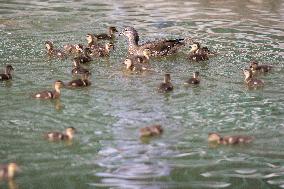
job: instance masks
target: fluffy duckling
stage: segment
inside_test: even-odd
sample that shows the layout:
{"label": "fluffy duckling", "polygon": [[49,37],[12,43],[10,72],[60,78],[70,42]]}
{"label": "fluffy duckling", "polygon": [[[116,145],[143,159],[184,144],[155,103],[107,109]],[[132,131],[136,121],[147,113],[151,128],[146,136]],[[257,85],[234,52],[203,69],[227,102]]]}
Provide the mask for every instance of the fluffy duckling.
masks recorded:
{"label": "fluffy duckling", "polygon": [[140,73],[144,71],[146,71],[150,69],[149,67],[140,63],[137,63],[133,62],[133,60],[129,58],[126,58],[124,62],[124,63],[126,66],[126,70],[132,71],[133,72]]}
{"label": "fluffy duckling", "polygon": [[12,78],[12,75],[11,74],[14,69],[13,68],[10,64],[8,65],[6,65],[4,73],[1,73],[0,76],[0,81],[9,80],[13,79]]}
{"label": "fluffy duckling", "polygon": [[246,144],[252,142],[254,139],[254,137],[246,136],[234,135],[236,136],[226,136],[222,137],[217,133],[209,133],[208,136],[208,142],[217,142],[219,144],[225,144],[223,145],[232,144],[239,144],[243,143]]}
{"label": "fluffy duckling", "polygon": [[162,93],[166,92],[173,91],[173,86],[171,82],[171,78],[169,73],[167,73],[166,75],[165,73],[164,80],[158,87],[158,92],[164,92]]}
{"label": "fluffy duckling", "polygon": [[66,127],[65,133],[57,132],[49,132],[44,135],[45,138],[49,140],[72,140],[74,137],[74,133],[75,135],[76,129],[73,127],[68,127],[67,129]]}
{"label": "fluffy duckling", "polygon": [[34,98],[41,99],[55,99],[60,98],[61,93],[60,90],[61,87],[65,85],[64,84],[62,81],[58,80],[54,82],[54,90],[52,91],[47,91],[49,90],[39,92],[33,95]]}
{"label": "fluffy duckling", "polygon": [[50,57],[65,58],[66,58],[66,54],[60,50],[54,48],[54,46],[52,42],[50,41],[46,41],[45,43],[45,47],[47,51],[47,53]]}
{"label": "fluffy duckling", "polygon": [[272,68],[272,66],[270,65],[259,65],[259,63],[255,61],[252,61],[250,64],[250,68],[253,74],[264,73],[265,73],[269,72]]}
{"label": "fluffy duckling", "polygon": [[75,58],[78,58],[80,61],[80,63],[87,63],[93,61],[93,58],[89,55],[92,53],[90,48],[86,48],[83,50],[83,54],[82,54]]}
{"label": "fluffy duckling", "polygon": [[145,43],[140,45],[138,42],[139,42],[139,36],[137,31],[132,27],[127,27],[119,34],[126,36],[128,39],[128,53],[131,55],[142,55],[143,57],[143,50],[147,48],[151,50],[151,56],[162,56],[171,55],[175,53],[182,47],[185,45],[184,40],[184,39],[163,40],[153,41]]}
{"label": "fluffy duckling", "polygon": [[0,180],[5,179],[13,179],[15,177],[16,173],[17,173],[21,171],[19,166],[17,164],[13,162],[13,163],[4,164],[0,165]]}
{"label": "fluffy duckling", "polygon": [[144,137],[157,136],[162,134],[163,133],[163,129],[161,125],[150,125],[152,126],[148,126],[140,129],[140,137]]}
{"label": "fluffy duckling", "polygon": [[191,60],[196,61],[204,61],[209,60],[209,56],[213,56],[216,54],[211,52],[210,52],[208,48],[206,47],[202,47],[202,49],[200,43],[196,42],[194,42],[191,46],[191,51],[190,49],[188,58]]}
{"label": "fluffy duckling", "polygon": [[89,70],[82,67],[81,68],[80,59],[81,58],[77,57],[73,59],[73,67],[72,72],[71,70],[72,75],[76,75],[89,73],[90,75],[90,71]]}
{"label": "fluffy duckling", "polygon": [[95,35],[96,38],[100,40],[114,40],[115,36],[115,33],[119,31],[115,28],[117,27],[112,27],[114,26],[108,28],[108,34],[104,33]]}
{"label": "fluffy duckling", "polygon": [[90,73],[87,73],[83,74],[81,79],[71,80],[73,81],[68,82],[66,86],[69,87],[73,87],[71,88],[78,87],[86,87],[91,85],[91,82],[89,81]]}
{"label": "fluffy duckling", "polygon": [[192,84],[196,85],[200,83],[199,72],[197,71],[195,72],[194,72],[192,77],[187,80],[184,84]]}
{"label": "fluffy duckling", "polygon": [[245,76],[245,80],[244,80],[247,86],[253,88],[262,87],[264,86],[264,82],[261,80],[254,78],[251,70],[248,69],[244,69],[243,72]]}
{"label": "fluffy duckling", "polygon": [[84,52],[83,51],[84,48],[82,44],[78,44],[72,45],[68,44],[64,46],[64,48],[65,52],[69,55],[79,55]]}
{"label": "fluffy duckling", "polygon": [[102,47],[98,47],[97,49],[92,50],[91,56],[100,57],[105,57],[109,56],[109,54],[112,48],[113,50],[114,48],[114,44],[111,42],[108,43],[107,42],[103,48]]}

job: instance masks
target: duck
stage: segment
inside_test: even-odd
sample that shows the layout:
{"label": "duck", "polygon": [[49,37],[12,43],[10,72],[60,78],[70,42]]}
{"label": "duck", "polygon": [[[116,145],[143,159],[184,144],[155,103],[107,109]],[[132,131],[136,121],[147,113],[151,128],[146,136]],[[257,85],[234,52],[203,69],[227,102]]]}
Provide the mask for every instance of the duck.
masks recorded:
{"label": "duck", "polygon": [[146,48],[147,49],[144,49],[142,53],[144,54],[141,56],[137,55],[133,55],[128,57],[129,58],[134,62],[140,63],[143,64],[149,64],[149,60],[150,60],[151,53],[150,49]]}
{"label": "duck", "polygon": [[93,34],[88,33],[86,36],[87,42],[87,44],[88,42],[87,47],[91,49],[90,50],[96,49],[100,47],[99,43],[98,45],[98,40],[96,36]]}
{"label": "duck", "polygon": [[60,98],[61,93],[60,88],[64,86],[64,83],[60,80],[58,80],[54,82],[54,90],[52,91],[47,90],[39,92],[33,95],[34,98],[39,99],[56,99]]}
{"label": "duck", "polygon": [[126,70],[134,72],[139,73],[146,71],[150,69],[150,67],[146,65],[144,65],[138,62],[133,62],[133,59],[127,58],[126,58],[124,62],[124,63],[126,66]]}
{"label": "duck", "polygon": [[166,73],[164,76],[164,80],[158,87],[158,92],[164,93],[167,92],[173,91],[174,88],[171,82],[171,78],[169,73]]}
{"label": "duck", "polygon": [[92,56],[99,57],[108,57],[110,53],[111,49],[114,49],[114,44],[111,42],[107,43],[106,43],[104,47],[99,47],[95,49],[93,49],[90,55]]}
{"label": "duck", "polygon": [[139,44],[139,36],[137,30],[132,27],[126,27],[119,35],[123,35],[128,38],[128,53],[131,55],[139,55],[143,56],[143,50],[147,48],[151,50],[151,56],[163,56],[175,54],[181,47],[185,46],[184,39],[175,39],[169,40],[165,39],[154,41],[148,42],[143,44]]}
{"label": "duck", "polygon": [[89,73],[90,75],[90,71],[89,70],[82,67],[81,64],[80,59],[81,58],[77,57],[73,59],[73,67],[72,72],[71,70],[72,75],[76,75]]}
{"label": "duck", "polygon": [[83,53],[84,46],[81,44],[76,44],[74,45],[70,44],[66,44],[68,45],[64,45],[64,49],[66,53],[66,54],[71,55],[81,55],[79,54]]}
{"label": "duck", "polygon": [[12,78],[12,74],[11,76],[12,71],[14,71],[14,67],[13,69],[12,65],[8,64],[10,65],[6,65],[5,68],[5,69],[4,73],[1,73],[0,76],[0,81],[9,80],[13,79]]}
{"label": "duck", "polygon": [[197,71],[193,73],[193,76],[186,81],[185,82],[184,84],[189,84],[198,85],[200,83],[199,72]]}
{"label": "duck", "polygon": [[89,81],[89,77],[91,74],[89,73],[85,73],[85,75],[84,73],[80,79],[76,79],[69,82],[68,82],[66,86],[69,87],[73,88],[80,87],[87,87],[91,85],[91,82]]}
{"label": "duck", "polygon": [[220,134],[213,132],[208,134],[208,142],[216,142],[216,143],[225,145],[232,144],[234,145],[239,144],[244,144],[251,143],[254,139],[254,137],[248,136],[235,135],[233,136],[226,136],[222,137]]}
{"label": "duck", "polygon": [[74,137],[74,133],[75,135],[76,129],[73,127],[68,127],[67,129],[66,127],[65,133],[57,132],[49,132],[44,134],[44,138],[48,139],[49,140],[72,140]]}
{"label": "duck", "polygon": [[140,137],[148,137],[161,135],[163,133],[163,129],[161,125],[157,124],[153,125],[152,125],[145,127],[141,128],[139,131]]}
{"label": "duck", "polygon": [[90,48],[85,48],[83,51],[83,53],[76,57],[74,58],[78,58],[80,61],[80,63],[84,63],[82,64],[87,63],[88,63],[94,60],[93,59],[91,56],[90,56],[92,52]]}
{"label": "duck", "polygon": [[255,88],[262,87],[264,86],[264,82],[261,80],[254,78],[251,70],[249,69],[244,69],[243,72],[245,76],[245,77],[244,81],[247,86],[251,88]]}
{"label": "duck", "polygon": [[114,40],[115,38],[115,33],[119,31],[115,28],[117,27],[112,26],[108,28],[108,33],[109,34],[105,33],[94,35],[97,39],[102,40]]}
{"label": "duck", "polygon": [[51,41],[47,41],[46,40],[45,45],[47,52],[47,54],[51,57],[55,57],[63,59],[66,58],[66,54],[62,51],[58,49],[55,49],[53,43]]}
{"label": "duck", "polygon": [[196,62],[200,61],[204,61],[209,60],[210,55],[211,56],[214,56],[216,53],[211,52],[208,48],[209,47],[201,47],[200,43],[196,42],[194,42],[191,46],[191,50],[189,52],[188,58],[189,60],[198,61]]}
{"label": "duck", "polygon": [[2,164],[0,166],[0,180],[5,179],[13,179],[17,173],[21,171],[21,170],[18,164],[14,162],[10,162],[12,163]]}
{"label": "duck", "polygon": [[270,71],[271,71],[272,67],[271,65],[258,65],[260,64],[256,61],[252,61],[250,64],[250,70],[251,70],[253,74],[266,73]]}

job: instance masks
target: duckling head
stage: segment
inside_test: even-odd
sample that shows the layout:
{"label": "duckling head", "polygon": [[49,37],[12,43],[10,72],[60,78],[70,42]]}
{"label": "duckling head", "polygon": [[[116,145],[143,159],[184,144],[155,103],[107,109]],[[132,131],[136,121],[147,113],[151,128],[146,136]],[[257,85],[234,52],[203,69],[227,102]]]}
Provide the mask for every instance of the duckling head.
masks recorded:
{"label": "duckling head", "polygon": [[112,26],[108,28],[110,29],[109,30],[111,34],[118,32],[119,31],[115,28],[117,27]]}
{"label": "duckling head", "polygon": [[252,61],[250,64],[250,69],[254,70],[255,69],[258,67],[258,62],[256,61]]}
{"label": "duckling head", "polygon": [[124,35],[124,36],[128,37],[128,39],[132,41],[133,39],[134,41],[134,42],[138,44],[139,38],[138,32],[132,27],[126,27],[120,34],[120,35]]}
{"label": "duckling head", "polygon": [[198,78],[200,74],[198,71],[195,71],[193,74],[193,78]]}
{"label": "duckling head", "polygon": [[12,66],[12,65],[9,64],[7,65],[6,66],[5,72],[7,73],[11,73],[14,69]]}
{"label": "duckling head", "polygon": [[127,69],[131,69],[131,68],[133,65],[133,63],[131,59],[127,58],[126,58],[124,62],[124,64],[125,64]]}
{"label": "duckling head", "polygon": [[84,48],[82,44],[76,44],[75,47],[76,51],[79,52],[83,52],[83,48]]}
{"label": "duckling head", "polygon": [[169,73],[166,73],[164,76],[164,83],[170,83],[171,81],[171,77]]}
{"label": "duckling head", "polygon": [[52,42],[51,41],[47,41],[45,42],[45,46],[47,50],[48,51],[53,50],[54,47]]}
{"label": "duckling head", "polygon": [[188,52],[192,53],[190,52],[196,52],[199,48],[200,50],[200,43],[196,42],[194,42],[191,46],[191,50]]}
{"label": "duckling head", "polygon": [[244,69],[243,72],[245,76],[245,79],[251,78],[252,76],[252,71],[248,69]]}
{"label": "duckling head", "polygon": [[8,178],[13,178],[14,177],[16,173],[21,171],[20,167],[15,163],[13,162],[14,163],[9,163],[7,166]]}
{"label": "duckling head", "polygon": [[112,49],[114,50],[114,44],[111,42],[105,44],[105,48],[107,51],[111,51],[109,50]]}
{"label": "duckling head", "polygon": [[76,131],[77,130],[73,127],[68,127],[67,129],[66,127],[65,134],[69,137],[67,138],[72,139],[73,138]]}
{"label": "duckling head", "polygon": [[58,80],[54,82],[54,88],[57,92],[61,90],[59,89],[64,86],[64,83],[60,80]]}
{"label": "duckling head", "polygon": [[217,133],[209,133],[208,136],[208,142],[218,142],[223,138]]}
{"label": "duckling head", "polygon": [[86,35],[86,37],[88,44],[97,42],[97,37],[95,37],[92,33],[91,35],[90,33]]}
{"label": "duckling head", "polygon": [[150,58],[151,54],[151,50],[147,48],[143,50],[143,54],[148,60]]}

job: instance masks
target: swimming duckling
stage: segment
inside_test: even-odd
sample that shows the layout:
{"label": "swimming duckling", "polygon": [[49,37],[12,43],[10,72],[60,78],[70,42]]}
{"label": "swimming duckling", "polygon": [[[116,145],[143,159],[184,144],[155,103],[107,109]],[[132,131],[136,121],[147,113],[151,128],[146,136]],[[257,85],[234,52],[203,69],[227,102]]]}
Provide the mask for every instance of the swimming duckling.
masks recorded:
{"label": "swimming duckling", "polygon": [[48,139],[49,140],[72,140],[74,137],[74,133],[75,135],[76,129],[73,127],[68,127],[67,129],[66,127],[65,133],[57,132],[49,132],[45,134],[44,133],[44,138]]}
{"label": "swimming duckling", "polygon": [[166,92],[173,91],[173,86],[171,82],[171,78],[169,73],[165,74],[163,83],[161,83],[158,87],[158,92]]}
{"label": "swimming duckling", "polygon": [[109,54],[112,48],[113,50],[114,48],[114,44],[111,42],[107,43],[106,43],[104,48],[100,47],[99,47],[96,49],[92,50],[91,55],[91,56],[100,57],[104,57],[109,56]]}
{"label": "swimming duckling", "polygon": [[144,137],[157,136],[162,134],[163,133],[163,129],[162,126],[157,124],[158,125],[153,125],[145,127],[140,129],[140,137]]}
{"label": "swimming duckling", "polygon": [[134,55],[129,57],[134,63],[136,62],[144,64],[148,64],[149,62],[149,58],[150,60],[151,53],[150,49],[147,48],[143,50],[143,56],[136,55],[136,56]]}
{"label": "swimming duckling", "polygon": [[6,65],[4,73],[1,73],[0,76],[0,81],[9,80],[13,79],[12,78],[12,75],[11,74],[14,69],[13,68],[10,64],[8,65]]}
{"label": "swimming duckling", "polygon": [[117,27],[109,27],[108,30],[108,34],[104,33],[95,35],[95,36],[97,39],[106,40],[114,40],[115,36],[115,33],[119,31],[115,28]]}
{"label": "swimming duckling", "polygon": [[130,71],[138,73],[149,70],[150,68],[147,66],[140,63],[134,63],[132,59],[126,58],[124,62],[125,66],[126,64],[126,69]]}
{"label": "swimming duckling", "polygon": [[87,63],[93,61],[93,58],[89,55],[92,53],[90,49],[91,48],[86,48],[83,50],[83,54],[80,55],[74,58],[78,58],[80,61],[80,63]]}
{"label": "swimming duckling", "polygon": [[264,73],[265,73],[269,72],[272,68],[272,66],[270,65],[259,65],[258,62],[254,61],[253,60],[250,64],[250,68],[253,74]]}
{"label": "swimming duckling", "polygon": [[138,44],[139,40],[139,36],[137,31],[132,27],[127,27],[119,34],[126,36],[128,39],[128,53],[131,55],[142,55],[143,57],[143,50],[147,48],[151,50],[151,56],[162,56],[171,55],[177,52],[180,48],[184,46],[186,44],[185,43],[181,41],[185,40],[183,39],[163,40],[153,41],[145,43],[141,45]]}
{"label": "swimming duckling", "polygon": [[82,44],[78,44],[72,45],[68,44],[64,46],[64,48],[65,52],[69,55],[79,55],[84,52],[83,51],[84,48]]}
{"label": "swimming duckling", "polygon": [[248,69],[244,69],[243,72],[245,76],[245,80],[244,80],[247,86],[253,88],[262,87],[264,86],[264,82],[261,80],[254,78],[253,77],[252,71]]}
{"label": "swimming duckling", "polygon": [[83,74],[81,79],[79,79],[73,80],[67,83],[67,87],[73,87],[71,88],[78,87],[86,87],[91,85],[91,81],[90,83],[89,78],[91,74],[90,73],[86,73],[84,74]]}
{"label": "swimming duckling", "polygon": [[196,42],[194,42],[191,46],[191,51],[190,49],[188,58],[191,60],[198,61],[204,61],[209,60],[209,56],[213,56],[216,54],[211,52],[210,52],[208,48],[206,47],[202,47],[202,49],[200,43]]}
{"label": "swimming duckling", "polygon": [[16,173],[21,171],[19,166],[16,163],[12,162],[14,163],[2,164],[0,166],[0,180],[5,179],[13,179],[15,177]]}
{"label": "swimming duckling", "polygon": [[41,99],[55,99],[59,98],[61,94],[60,89],[60,88],[65,85],[64,84],[62,81],[58,80],[54,82],[54,90],[52,91],[42,91],[37,93],[33,95],[34,98]]}
{"label": "swimming duckling", "polygon": [[66,54],[60,50],[54,48],[54,46],[52,42],[50,41],[46,41],[45,44],[45,48],[46,46],[47,53],[50,57],[65,58],[66,58]]}
{"label": "swimming duckling", "polygon": [[199,72],[197,71],[195,72],[194,72],[192,77],[185,82],[184,84],[192,84],[196,85],[200,83]]}
{"label": "swimming duckling", "polygon": [[232,144],[239,144],[243,143],[246,144],[252,142],[254,139],[254,137],[246,136],[242,136],[238,135],[234,136],[226,136],[222,137],[217,133],[209,133],[208,136],[208,142],[217,142],[219,144],[225,144],[223,145]]}
{"label": "swimming duckling", "polygon": [[80,59],[81,58],[77,57],[73,59],[73,68],[71,72],[73,75],[82,74],[84,74],[89,73],[90,75],[90,71],[89,70],[82,67],[81,67],[80,63]]}

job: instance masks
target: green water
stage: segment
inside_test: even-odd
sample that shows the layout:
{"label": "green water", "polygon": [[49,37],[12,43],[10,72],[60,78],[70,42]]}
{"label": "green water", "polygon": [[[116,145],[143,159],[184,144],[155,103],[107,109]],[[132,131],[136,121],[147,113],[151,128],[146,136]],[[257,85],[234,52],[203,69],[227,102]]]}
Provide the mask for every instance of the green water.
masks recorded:
{"label": "green water", "polygon": [[[41,0],[35,1],[8,0],[0,2],[0,65],[12,64],[15,69],[13,81],[0,83],[0,163],[15,161],[21,166],[22,171],[12,183],[0,182],[0,188],[38,189],[103,188],[159,189],[166,188],[284,188],[284,69],[284,2],[280,0],[270,1],[259,0],[249,1],[216,0],[188,1],[184,0],[172,1],[133,1],[129,0],[119,1],[49,1]],[[140,34],[140,41],[145,41],[161,38],[169,38],[189,36],[218,52],[218,56],[202,63],[194,63],[186,60],[187,47],[175,57],[156,59],[151,60],[151,65],[156,72],[140,75],[126,75],[122,64],[127,52],[127,43],[125,37],[116,37],[115,50],[109,58],[95,59],[89,67],[92,73],[92,86],[86,89],[68,90],[63,88],[61,99],[57,101],[43,101],[32,99],[30,95],[38,91],[51,88],[54,80],[70,81],[71,79],[71,60],[47,60],[44,49],[43,41],[52,40],[58,48],[68,43],[86,43],[85,38],[86,33],[100,33],[105,31],[108,26],[116,26],[120,31],[126,26],[134,26]],[[274,66],[273,72],[260,77],[265,83],[265,88],[258,90],[248,90],[243,83],[244,77],[241,70],[253,59],[265,64],[270,64]],[[207,133],[215,131],[225,134],[242,134],[254,136],[256,139],[251,145],[210,147],[207,142]],[[70,126],[74,127],[79,131],[72,143],[56,143],[43,140],[42,135],[48,131],[61,131]],[[138,129],[153,123],[162,124],[165,131],[162,136],[143,142],[139,138]],[[161,81],[165,72],[171,73],[175,91],[165,95],[156,93],[156,87]],[[201,83],[199,87],[184,87],[183,82],[196,70],[201,72]]]}

